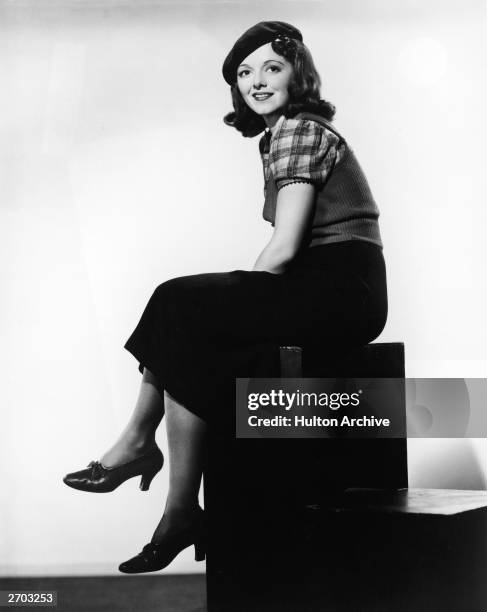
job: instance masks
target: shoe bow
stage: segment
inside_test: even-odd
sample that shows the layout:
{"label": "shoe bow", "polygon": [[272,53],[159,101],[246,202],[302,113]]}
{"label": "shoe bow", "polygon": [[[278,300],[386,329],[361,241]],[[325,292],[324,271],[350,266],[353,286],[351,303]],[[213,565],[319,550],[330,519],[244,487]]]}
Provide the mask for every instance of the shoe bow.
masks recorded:
{"label": "shoe bow", "polygon": [[91,477],[92,480],[96,480],[102,477],[104,471],[103,467],[100,462],[96,461],[92,461],[88,464],[87,468],[92,468]]}

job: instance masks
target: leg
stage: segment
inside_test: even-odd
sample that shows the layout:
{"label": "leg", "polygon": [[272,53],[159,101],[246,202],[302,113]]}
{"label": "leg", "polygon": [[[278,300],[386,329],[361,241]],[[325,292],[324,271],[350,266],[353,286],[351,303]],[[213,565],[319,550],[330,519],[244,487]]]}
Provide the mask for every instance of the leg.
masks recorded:
{"label": "leg", "polygon": [[166,393],[165,397],[166,413],[166,424],[169,454],[169,490],[163,517],[160,522],[152,538],[152,542],[157,543],[162,540],[165,535],[183,530],[191,524],[199,510],[198,496],[201,480],[205,450],[206,430],[206,423],[199,417],[189,411]]}
{"label": "leg", "polygon": [[198,504],[198,495],[201,479],[204,455],[206,434],[206,422],[192,413],[165,392],[167,434],[169,451],[169,490],[164,513],[154,533],[150,543],[143,547],[142,552],[120,565],[119,570],[124,573],[139,573],[159,570],[167,567],[178,554],[187,547],[195,545],[195,560],[204,560],[205,540],[204,515]]}
{"label": "leg", "polygon": [[145,367],[139,393],[134,410],[125,428],[114,445],[101,459],[101,463],[106,467],[113,467],[130,461],[143,454],[155,444],[155,432],[164,415],[164,400],[161,396],[156,386],[156,381],[153,374]]}

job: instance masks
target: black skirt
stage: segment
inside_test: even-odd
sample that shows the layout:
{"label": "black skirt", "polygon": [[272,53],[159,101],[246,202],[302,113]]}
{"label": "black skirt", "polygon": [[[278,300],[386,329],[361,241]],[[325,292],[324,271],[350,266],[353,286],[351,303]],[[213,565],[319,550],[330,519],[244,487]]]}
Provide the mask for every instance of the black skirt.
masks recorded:
{"label": "black skirt", "polygon": [[383,329],[387,316],[386,270],[381,248],[372,243],[356,240],[309,248],[298,254],[283,274],[239,270],[223,273],[209,273],[174,278],[159,285],[149,300],[138,324],[124,346],[139,362],[140,372],[145,367],[155,375],[159,386],[189,410],[209,423],[219,421],[234,414],[235,377],[279,377],[279,345],[322,345],[324,351],[336,346],[365,344],[375,339]]}

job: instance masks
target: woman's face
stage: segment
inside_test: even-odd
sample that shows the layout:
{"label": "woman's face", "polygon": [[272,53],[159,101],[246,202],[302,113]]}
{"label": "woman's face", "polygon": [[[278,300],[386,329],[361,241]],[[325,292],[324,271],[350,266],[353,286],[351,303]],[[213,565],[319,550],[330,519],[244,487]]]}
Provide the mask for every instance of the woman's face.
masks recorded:
{"label": "woman's face", "polygon": [[251,109],[265,119],[267,125],[271,127],[280,116],[289,100],[288,86],[291,78],[293,69],[291,63],[272,49],[272,45],[269,43],[260,47],[244,59],[237,69],[237,85],[244,100]]}

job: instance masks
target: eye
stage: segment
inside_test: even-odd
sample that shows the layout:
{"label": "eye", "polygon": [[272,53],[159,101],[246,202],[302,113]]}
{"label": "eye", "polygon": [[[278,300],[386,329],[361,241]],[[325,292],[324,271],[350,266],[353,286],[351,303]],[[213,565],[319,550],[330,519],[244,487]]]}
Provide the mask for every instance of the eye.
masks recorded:
{"label": "eye", "polygon": [[269,68],[269,70],[273,70],[279,72],[280,72],[280,67],[276,65],[270,65]]}
{"label": "eye", "polygon": [[237,73],[238,78],[239,77],[242,77],[246,75],[244,74],[249,72],[249,71],[245,69],[244,69]]}

